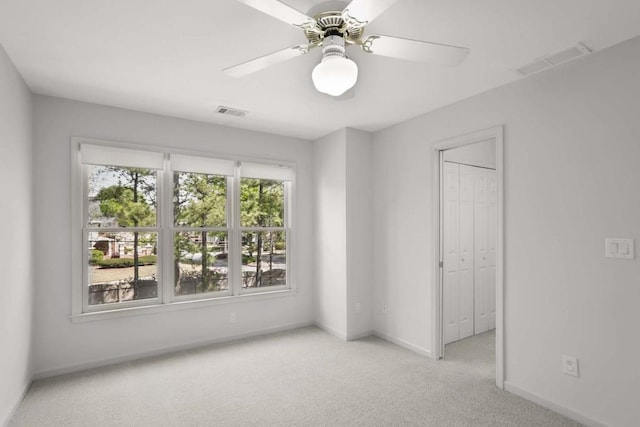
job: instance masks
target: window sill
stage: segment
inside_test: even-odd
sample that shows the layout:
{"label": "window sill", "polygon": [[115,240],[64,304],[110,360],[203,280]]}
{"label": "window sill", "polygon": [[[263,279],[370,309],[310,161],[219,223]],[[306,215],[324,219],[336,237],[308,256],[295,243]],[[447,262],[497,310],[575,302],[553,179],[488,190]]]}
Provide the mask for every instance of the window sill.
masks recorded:
{"label": "window sill", "polygon": [[148,314],[168,312],[189,309],[203,308],[208,307],[225,304],[239,303],[294,296],[296,293],[296,289],[287,289],[257,293],[251,293],[238,295],[195,300],[180,301],[164,304],[159,304],[116,309],[85,313],[74,314],[70,316],[72,323],[83,323],[92,321],[126,317]]}

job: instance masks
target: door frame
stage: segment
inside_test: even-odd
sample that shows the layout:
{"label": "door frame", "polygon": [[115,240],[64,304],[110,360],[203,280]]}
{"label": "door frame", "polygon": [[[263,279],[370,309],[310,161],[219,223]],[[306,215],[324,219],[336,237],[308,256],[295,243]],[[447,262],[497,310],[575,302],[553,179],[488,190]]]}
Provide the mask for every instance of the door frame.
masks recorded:
{"label": "door frame", "polygon": [[504,389],[504,222],[504,171],[503,158],[504,126],[500,125],[487,129],[439,141],[433,145],[431,150],[433,177],[433,186],[432,190],[433,206],[432,215],[434,235],[433,242],[433,267],[432,306],[433,320],[432,341],[433,355],[435,359],[441,359],[444,354],[443,331],[443,307],[442,274],[441,263],[443,259],[442,254],[442,196],[441,192],[442,172],[441,167],[443,151],[454,148],[491,140],[495,140],[496,150],[497,211],[496,246],[496,359],[496,386]]}

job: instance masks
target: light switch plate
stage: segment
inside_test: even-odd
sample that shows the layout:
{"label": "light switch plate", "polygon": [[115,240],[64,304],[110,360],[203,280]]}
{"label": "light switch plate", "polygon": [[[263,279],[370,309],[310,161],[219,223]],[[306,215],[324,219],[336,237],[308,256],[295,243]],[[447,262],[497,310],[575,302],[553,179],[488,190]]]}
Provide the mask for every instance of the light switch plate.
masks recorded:
{"label": "light switch plate", "polygon": [[634,259],[634,240],[626,238],[605,238],[605,257],[610,258]]}

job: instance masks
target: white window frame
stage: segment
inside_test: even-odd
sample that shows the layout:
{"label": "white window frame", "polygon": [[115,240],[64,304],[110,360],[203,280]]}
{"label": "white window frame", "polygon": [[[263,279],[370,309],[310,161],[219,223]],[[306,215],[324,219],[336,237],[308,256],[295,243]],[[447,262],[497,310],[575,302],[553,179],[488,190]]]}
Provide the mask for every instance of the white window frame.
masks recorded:
{"label": "white window frame", "polygon": [[[295,162],[275,162],[268,160],[190,151],[177,149],[120,143],[89,138],[71,137],[71,144],[71,222],[72,254],[71,258],[72,288],[72,321],[79,322],[147,313],[184,309],[249,300],[272,298],[295,294],[296,288],[294,248]],[[157,170],[156,193],[156,227],[136,227],[135,231],[152,231],[158,233],[158,267],[157,271],[158,283],[157,298],[153,298],[108,304],[89,305],[88,266],[86,259],[86,243],[92,227],[88,227],[87,196],[87,166],[82,163],[81,148],[84,144],[92,146],[91,155],[109,158],[111,150],[136,150],[136,154],[147,153],[153,157],[161,155],[163,159],[163,168]],[[170,163],[172,155],[178,157],[190,156],[212,162],[234,162],[233,175],[227,175],[227,227],[182,227],[174,225],[173,210],[173,170]],[[228,276],[229,290],[187,295],[175,295],[173,279],[174,275],[174,234],[180,231],[227,232],[229,241]],[[242,163],[277,171],[276,176],[280,173],[274,166],[283,167],[285,208],[283,227],[240,227],[240,187]],[[242,289],[242,250],[241,235],[243,231],[284,231],[286,235],[286,285],[272,286],[248,289]],[[190,172],[205,173],[200,165]],[[117,227],[113,229],[104,227],[101,231],[123,231]],[[128,226],[125,231],[134,231]]]}
{"label": "white window frame", "polygon": [[[170,261],[165,263],[166,277],[175,278],[173,258],[174,239],[177,232],[226,232],[230,243],[229,254],[233,248],[232,240],[235,216],[232,207],[234,195],[236,161],[206,157],[205,159],[214,162],[223,162],[231,164],[231,171],[208,171],[205,165],[198,164],[195,168],[175,168],[169,164],[166,180],[166,184],[172,195],[174,191],[173,184],[173,173],[178,172],[198,173],[222,176],[226,176],[227,185],[226,190],[226,227],[183,227],[175,225],[172,209],[172,203],[167,203],[163,206],[170,211],[165,215],[166,221],[165,228],[169,230],[169,237],[170,243],[166,247]],[[229,285],[227,290],[209,292],[186,295],[175,295],[175,285],[171,279],[163,282],[165,286],[165,293],[169,302],[182,302],[213,298],[227,297],[236,295],[232,286],[235,276],[235,268],[232,257],[228,257],[227,278]],[[196,159],[204,159],[201,156],[186,156],[182,154],[170,153],[169,162],[175,156],[185,160],[189,157]],[[219,169],[227,169],[222,165]]]}
{"label": "white window frame", "polygon": [[[283,181],[284,187],[284,223],[282,227],[244,227],[240,223],[236,228],[238,235],[233,240],[241,245],[236,252],[237,256],[235,261],[242,264],[242,259],[241,236],[243,232],[284,232],[286,237],[287,258],[286,269],[287,282],[289,281],[290,267],[291,264],[289,247],[291,230],[290,221],[292,217],[290,210],[290,197],[293,180],[293,178],[281,173],[261,170],[259,170],[260,166],[272,166],[250,162],[239,162],[236,179],[238,190],[235,209],[240,213],[240,183],[242,178],[248,178],[269,179]],[[265,288],[274,291],[287,289],[288,285],[273,286],[256,288],[242,288],[242,273],[240,268],[240,274],[234,285],[237,293],[242,295],[265,292]],[[243,165],[252,168],[254,173],[243,173]],[[239,213],[235,218],[239,221],[241,217]]]}

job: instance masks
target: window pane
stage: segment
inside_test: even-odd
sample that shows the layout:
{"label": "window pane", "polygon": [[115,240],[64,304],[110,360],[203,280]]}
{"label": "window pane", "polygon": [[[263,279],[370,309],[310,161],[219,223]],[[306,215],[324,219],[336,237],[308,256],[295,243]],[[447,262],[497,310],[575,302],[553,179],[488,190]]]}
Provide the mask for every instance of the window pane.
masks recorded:
{"label": "window pane", "polygon": [[89,232],[89,305],[94,305],[152,298],[156,298],[158,294],[157,269],[157,233],[137,232],[123,232],[111,233]]}
{"label": "window pane", "polygon": [[226,177],[224,176],[194,173],[174,172],[174,222],[176,226],[203,227],[224,227],[226,223]]}
{"label": "window pane", "polygon": [[241,224],[245,227],[280,227],[284,226],[284,181],[260,179],[241,178]]}
{"label": "window pane", "polygon": [[174,289],[175,295],[186,295],[226,290],[228,289],[228,237],[226,232],[180,232],[175,234],[174,246],[175,254],[175,268]]}
{"label": "window pane", "polygon": [[247,288],[286,285],[286,234],[283,230],[276,232],[242,232],[242,287]]}
{"label": "window pane", "polygon": [[87,205],[88,209],[88,227],[147,227],[156,225],[156,171],[149,169],[131,168],[111,166],[94,166],[89,166],[88,195]]}

